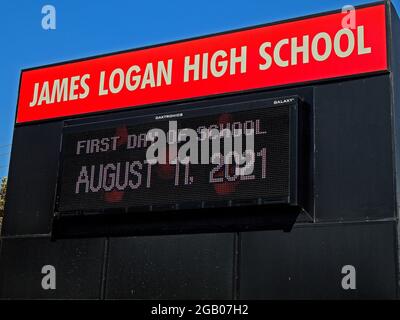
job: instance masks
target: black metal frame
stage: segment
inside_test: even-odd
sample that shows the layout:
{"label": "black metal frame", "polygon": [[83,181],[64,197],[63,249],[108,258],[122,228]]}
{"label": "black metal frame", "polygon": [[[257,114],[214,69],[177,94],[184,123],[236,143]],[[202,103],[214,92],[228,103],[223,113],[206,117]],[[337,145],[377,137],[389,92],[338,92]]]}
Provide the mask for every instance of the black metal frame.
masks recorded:
{"label": "black metal frame", "polygon": [[[284,198],[271,200],[254,199],[254,201],[226,201],[217,203],[211,202],[182,204],[160,208],[156,211],[143,208],[131,212],[126,208],[87,212],[58,212],[60,188],[60,180],[62,176],[62,152],[60,147],[59,169],[57,181],[56,196],[54,207],[55,236],[63,232],[63,224],[66,220],[75,224],[93,224],[88,221],[107,220],[107,225],[126,223],[124,227],[129,234],[138,232],[133,225],[139,225],[147,220],[155,222],[153,227],[149,226],[151,233],[161,233],[164,228],[175,232],[191,230],[188,221],[195,219],[200,221],[209,219],[208,211],[214,211],[218,217],[220,209],[229,210],[240,208],[249,207],[260,213],[267,207],[282,214],[295,212],[299,213],[305,210],[303,194],[299,194],[299,182],[304,178],[309,180],[302,167],[306,162],[303,158],[307,152],[300,147],[307,145],[307,141],[299,141],[303,136],[302,131],[311,129],[305,127],[305,123],[299,124],[305,117],[306,112],[298,96],[281,96],[271,99],[248,100],[247,101],[193,109],[182,108],[183,118],[189,118],[204,115],[217,114],[221,112],[251,110],[263,108],[271,108],[285,106],[289,106],[289,185],[288,196]],[[66,126],[63,133],[86,131],[85,128],[89,126],[91,131],[99,127],[106,128],[124,122],[128,119],[129,123],[157,122],[154,118],[159,114],[160,108],[157,108],[154,113],[148,113],[144,116],[134,117],[127,117],[123,119],[111,119],[107,121],[93,122],[89,124],[82,124],[78,121]],[[183,225],[174,226],[172,221],[169,227],[156,222],[169,217],[182,216]],[[97,236],[98,232],[93,232],[89,225],[85,231],[85,236]],[[234,225],[230,222],[230,226],[242,231],[243,226],[241,222]],[[282,101],[290,98],[289,102],[274,104],[277,100]],[[203,226],[204,231],[212,231],[213,227]],[[245,228],[258,228],[249,222]],[[219,228],[226,229],[222,218]],[[162,108],[162,114],[169,114],[168,109]],[[269,214],[264,211],[261,215],[268,218]],[[113,235],[105,231],[100,235]],[[174,108],[173,113],[178,112]]]}

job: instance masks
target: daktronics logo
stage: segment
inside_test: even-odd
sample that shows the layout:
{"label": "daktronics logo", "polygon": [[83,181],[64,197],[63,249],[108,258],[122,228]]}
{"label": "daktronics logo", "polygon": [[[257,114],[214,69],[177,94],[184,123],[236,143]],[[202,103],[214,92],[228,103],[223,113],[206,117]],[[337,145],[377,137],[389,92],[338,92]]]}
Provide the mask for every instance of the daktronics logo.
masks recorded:
{"label": "daktronics logo", "polygon": [[278,24],[149,48],[32,70],[27,70],[22,73],[17,119],[18,123],[97,112],[204,96],[332,78],[386,70],[387,62],[385,5],[379,5],[357,9],[357,26],[353,29],[342,28],[343,13],[338,13]]}

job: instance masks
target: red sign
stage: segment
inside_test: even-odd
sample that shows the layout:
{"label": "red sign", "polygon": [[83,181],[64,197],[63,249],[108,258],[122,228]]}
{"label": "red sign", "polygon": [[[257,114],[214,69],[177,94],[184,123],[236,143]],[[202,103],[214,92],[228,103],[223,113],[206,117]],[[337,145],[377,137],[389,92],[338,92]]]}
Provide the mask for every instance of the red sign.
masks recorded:
{"label": "red sign", "polygon": [[344,13],[336,13],[223,34],[144,49],[35,69],[22,71],[17,117],[17,123],[71,116],[205,96],[319,80],[387,70],[386,23],[384,4],[356,9],[356,24],[353,29],[343,25]]}

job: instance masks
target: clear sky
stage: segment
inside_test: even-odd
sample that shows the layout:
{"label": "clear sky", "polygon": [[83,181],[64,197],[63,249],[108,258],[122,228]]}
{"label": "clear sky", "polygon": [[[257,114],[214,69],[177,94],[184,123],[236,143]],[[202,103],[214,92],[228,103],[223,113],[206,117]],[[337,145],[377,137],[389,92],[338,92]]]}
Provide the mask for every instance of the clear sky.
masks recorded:
{"label": "clear sky", "polygon": [[[0,152],[0,177],[7,175],[17,97],[20,69],[138,47],[213,33],[330,10],[338,9],[347,4],[356,5],[374,1],[358,0],[287,0],[283,1],[263,0],[203,0],[199,1],[181,0],[148,0],[144,1],[126,0],[0,0],[2,15],[0,22]],[[43,30],[41,26],[42,15],[41,10],[45,4],[52,4],[56,9],[56,30]],[[400,0],[393,0],[396,6],[400,7]]]}

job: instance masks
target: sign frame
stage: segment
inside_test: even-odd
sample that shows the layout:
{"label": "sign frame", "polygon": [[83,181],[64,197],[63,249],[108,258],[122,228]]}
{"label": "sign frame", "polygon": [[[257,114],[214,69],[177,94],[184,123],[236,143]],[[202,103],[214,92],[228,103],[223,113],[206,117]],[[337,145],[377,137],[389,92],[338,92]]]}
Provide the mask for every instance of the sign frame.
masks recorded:
{"label": "sign frame", "polygon": [[[288,193],[287,197],[283,197],[275,200],[265,200],[261,203],[257,203],[252,199],[248,201],[242,199],[232,200],[223,200],[216,202],[204,200],[205,205],[197,202],[193,207],[189,208],[190,204],[180,203],[180,205],[185,205],[183,209],[178,206],[163,206],[150,210],[130,210],[132,215],[144,213],[152,216],[153,212],[162,212],[188,210],[193,210],[215,208],[222,208],[243,207],[251,205],[256,206],[269,206],[282,207],[289,206],[305,208],[303,196],[299,192],[299,176],[304,173],[305,168],[301,168],[304,158],[306,152],[300,150],[300,146],[305,144],[303,131],[308,129],[305,127],[306,109],[299,96],[280,96],[275,98],[254,99],[242,102],[219,104],[215,106],[206,106],[201,108],[191,109],[182,109],[180,112],[184,113],[183,118],[189,119],[214,114],[219,114],[219,111],[234,110],[237,112],[248,110],[257,110],[265,108],[271,108],[287,106],[289,110],[288,117],[289,123],[288,128],[289,132],[288,143],[289,152]],[[147,122],[156,124],[158,121],[153,119],[160,114],[168,114],[170,108],[162,109],[158,108],[157,112],[150,112],[144,116],[123,118],[115,120],[104,121],[89,123],[77,124],[69,126],[65,126],[62,133],[58,163],[59,167],[57,176],[56,195],[53,209],[54,217],[70,215],[102,215],[108,212],[113,212],[126,213],[128,207],[87,210],[59,211],[61,188],[61,180],[64,175],[63,170],[64,161],[62,144],[65,133],[84,132],[81,128],[91,127],[91,131],[96,131],[96,127],[104,128],[108,124],[119,124],[127,119],[134,122],[146,123]]]}
{"label": "sign frame", "polygon": [[[84,113],[58,117],[21,122],[17,122],[21,88],[22,74],[28,71],[63,65],[78,62],[111,56],[126,53],[155,48],[196,40],[204,39],[243,31],[299,21],[333,14],[340,13],[342,9],[338,9],[294,18],[257,25],[194,37],[158,44],[146,46],[109,53],[71,60],[30,68],[22,69],[20,75],[17,104],[17,110],[15,116],[15,126],[29,125],[35,123],[41,123],[93,116],[115,112],[122,112],[128,109],[132,109],[132,107],[117,107],[114,109],[97,111],[88,113]],[[275,89],[280,88],[284,89],[292,87],[309,85],[318,82],[322,83],[334,81],[340,79],[363,77],[378,74],[383,74],[391,72],[391,63],[390,54],[392,44],[390,40],[391,34],[389,12],[389,5],[387,1],[378,1],[355,6],[356,10],[366,8],[383,5],[385,7],[386,31],[386,69],[370,72],[307,81],[291,83],[274,86],[270,86],[245,90],[240,90],[186,98],[152,103],[135,105],[135,109],[164,105],[168,105],[191,101],[200,101],[212,98],[229,96]]]}

